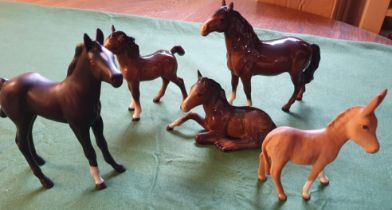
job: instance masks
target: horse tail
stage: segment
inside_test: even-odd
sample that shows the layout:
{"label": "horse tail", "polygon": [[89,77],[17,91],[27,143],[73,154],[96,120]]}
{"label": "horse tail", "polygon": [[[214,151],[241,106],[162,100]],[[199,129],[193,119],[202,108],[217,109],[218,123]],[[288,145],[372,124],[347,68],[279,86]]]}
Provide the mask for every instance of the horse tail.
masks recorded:
{"label": "horse tail", "polygon": [[[7,80],[4,78],[0,78],[0,93],[2,89],[2,88],[4,84]],[[7,116],[1,108],[1,106],[0,107],[0,117],[4,117],[3,118],[7,117]],[[1,105],[1,101],[0,100],[0,105]]]}
{"label": "horse tail", "polygon": [[305,70],[303,73],[304,79],[305,84],[310,83],[313,79],[314,72],[316,71],[319,65],[320,59],[320,49],[318,45],[316,44],[311,44],[311,60],[309,65]]}
{"label": "horse tail", "polygon": [[173,55],[176,53],[177,53],[181,56],[185,54],[185,52],[183,48],[179,45],[177,45],[173,47],[170,51]]}

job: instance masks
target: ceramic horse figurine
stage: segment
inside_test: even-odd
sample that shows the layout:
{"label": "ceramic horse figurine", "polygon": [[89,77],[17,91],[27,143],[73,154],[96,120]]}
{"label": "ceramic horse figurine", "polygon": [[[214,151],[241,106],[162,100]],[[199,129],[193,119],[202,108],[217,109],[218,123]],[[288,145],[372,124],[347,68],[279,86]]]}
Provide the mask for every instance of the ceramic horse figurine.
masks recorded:
{"label": "ceramic horse figurine", "polygon": [[0,116],[5,117],[9,117],[17,127],[17,131],[15,140],[21,153],[23,154],[35,176],[39,179],[44,188],[50,188],[54,185],[52,181],[44,175],[39,166],[44,164],[45,160],[37,154],[34,146],[32,132],[33,124],[37,116],[41,116],[48,119],[69,124],[83,148],[84,153],[89,162],[91,175],[95,182],[97,189],[102,189],[106,187],[104,181],[100,175],[95,152],[91,143],[89,131],[91,127],[96,138],[97,145],[101,149],[105,161],[113,167],[118,172],[124,172],[125,168],[114,160],[108,149],[107,143],[103,134],[103,121],[100,114],[101,105],[100,101],[101,81],[109,82],[113,87],[117,87],[121,86],[123,79],[121,72],[115,66],[113,54],[108,50],[102,46],[104,37],[101,30],[97,28],[97,41],[92,41],[88,35],[84,33],[84,43],[77,46],[75,50],[75,56],[70,66],[66,79],[61,82],[56,82],[49,80],[37,73],[26,73],[9,80],[0,77]]}
{"label": "ceramic horse figurine", "polygon": [[117,56],[120,66],[125,78],[128,82],[128,86],[133,98],[129,108],[130,111],[134,111],[133,117],[133,121],[137,121],[140,119],[141,107],[139,98],[140,96],[139,85],[140,81],[152,80],[161,77],[162,79],[162,86],[157,95],[154,97],[153,102],[158,103],[163,95],[164,95],[167,87],[170,81],[177,85],[181,89],[183,100],[188,96],[185,87],[184,80],[176,75],[177,69],[177,61],[174,55],[176,53],[183,56],[185,52],[181,46],[174,46],[170,51],[164,50],[159,50],[149,55],[141,56],[139,52],[139,46],[135,43],[135,39],[126,35],[123,31],[116,31],[114,26],[112,26],[112,34],[105,40],[105,47],[112,51]]}
{"label": "ceramic horse figurine", "polygon": [[246,97],[248,106],[252,106],[251,93],[251,77],[254,75],[262,75],[271,76],[283,73],[288,72],[294,85],[294,91],[290,99],[282,108],[283,111],[288,112],[292,104],[297,100],[302,100],[303,93],[305,92],[305,85],[312,81],[314,73],[318,67],[320,59],[320,53],[319,46],[315,44],[310,44],[298,38],[290,37],[272,40],[260,40],[247,20],[241,16],[241,14],[233,9],[233,3],[226,5],[225,0],[223,0],[222,5],[214,14],[214,15],[201,26],[201,35],[206,36],[212,32],[223,32],[225,39],[227,51],[227,63],[228,67],[231,72],[231,80],[232,90],[229,102],[231,105],[236,97],[236,91],[239,79],[241,79]]}
{"label": "ceramic horse figurine", "polygon": [[176,120],[167,126],[167,130],[171,130],[190,119],[194,120],[202,126],[207,131],[196,135],[195,139],[198,144],[215,144],[221,151],[232,151],[246,149],[259,148],[265,137],[268,133],[276,127],[276,126],[268,114],[259,109],[251,107],[236,107],[229,104],[225,96],[225,92],[218,83],[211,79],[202,76],[198,70],[198,80],[192,87],[188,96],[181,105],[182,111],[187,112],[196,106],[202,105],[206,114],[204,119],[196,113],[189,113],[185,116]]}
{"label": "ceramic horse figurine", "polygon": [[312,165],[311,171],[304,186],[302,195],[305,200],[310,199],[309,189],[316,178],[319,176],[321,184],[327,185],[330,181],[324,172],[324,168],[336,158],[342,146],[350,139],[360,146],[368,153],[376,153],[379,149],[379,145],[376,134],[377,120],[374,111],[383,100],[387,93],[386,89],[382,91],[365,106],[354,106],[341,113],[331,122],[325,128],[317,130],[301,130],[289,127],[279,127],[268,134],[262,145],[262,151],[260,155],[260,160],[258,174],[259,180],[266,181],[266,173],[271,175],[274,180],[279,199],[284,201],[287,197],[282,186],[280,178],[282,169],[289,160],[297,164],[308,165]]}

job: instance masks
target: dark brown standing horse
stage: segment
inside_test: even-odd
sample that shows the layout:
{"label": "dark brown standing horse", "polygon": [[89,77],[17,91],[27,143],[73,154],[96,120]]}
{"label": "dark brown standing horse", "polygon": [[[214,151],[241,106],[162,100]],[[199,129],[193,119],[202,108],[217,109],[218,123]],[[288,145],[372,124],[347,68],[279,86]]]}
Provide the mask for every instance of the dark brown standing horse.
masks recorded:
{"label": "dark brown standing horse", "polygon": [[196,135],[195,139],[198,144],[214,144],[223,151],[233,151],[237,150],[259,148],[265,137],[268,133],[276,127],[276,126],[268,114],[259,109],[251,107],[239,107],[231,106],[227,101],[224,91],[218,83],[211,79],[204,77],[198,71],[198,80],[192,87],[188,97],[181,103],[181,109],[185,112],[187,112],[196,106],[202,105],[207,116],[203,118],[196,113],[189,113],[185,116],[176,120],[167,126],[167,130],[171,130],[190,119],[194,120],[202,126],[207,131]]}
{"label": "dark brown standing horse", "polygon": [[123,79],[122,75],[115,66],[113,54],[108,50],[102,46],[104,37],[101,30],[97,28],[97,41],[92,41],[86,33],[84,36],[84,43],[77,46],[75,50],[75,56],[69,67],[66,79],[61,82],[56,82],[49,80],[37,73],[26,73],[9,80],[0,78],[0,116],[4,117],[8,116],[13,121],[17,128],[15,141],[28,163],[34,174],[40,181],[44,188],[50,188],[54,185],[52,181],[44,175],[39,166],[45,163],[44,159],[39,156],[36,151],[34,146],[32,134],[33,123],[38,115],[52,120],[69,124],[83,148],[84,153],[88,160],[90,165],[90,172],[95,182],[97,189],[102,189],[106,186],[103,179],[100,175],[96,159],[96,154],[91,143],[89,131],[91,127],[96,138],[97,145],[102,151],[105,161],[111,165],[117,172],[124,172],[125,168],[114,160],[108,149],[106,141],[103,133],[103,122],[100,114],[101,106],[100,102],[101,82],[104,81],[109,83],[116,87],[121,86]]}
{"label": "dark brown standing horse", "polygon": [[226,7],[225,0],[223,0],[222,5],[209,20],[206,21],[201,27],[201,35],[206,36],[212,32],[224,32],[227,51],[227,64],[232,76],[231,82],[232,86],[232,92],[228,102],[232,104],[236,96],[236,91],[239,78],[241,79],[247,99],[247,106],[252,106],[251,95],[251,77],[254,75],[265,75],[270,76],[288,72],[294,85],[294,91],[290,99],[282,108],[282,110],[288,112],[292,104],[297,100],[302,100],[302,96],[305,91],[305,85],[313,80],[313,75],[318,67],[320,59],[320,53],[319,46],[315,44],[310,44],[300,39],[292,37],[272,40],[264,40],[260,41],[252,27],[238,12],[233,9],[233,3]]}
{"label": "dark brown standing horse", "polygon": [[165,93],[167,87],[170,81],[176,84],[181,89],[183,100],[187,97],[185,86],[183,79],[177,76],[177,61],[174,55],[176,53],[182,56],[185,52],[181,46],[174,46],[170,51],[164,50],[159,50],[150,55],[141,56],[139,50],[139,46],[135,43],[135,39],[126,35],[124,32],[115,30],[114,26],[112,26],[112,34],[105,40],[105,46],[117,56],[120,66],[125,78],[128,82],[128,87],[131,92],[133,99],[129,107],[129,111],[134,111],[133,120],[136,121],[140,119],[141,107],[139,98],[140,96],[139,85],[140,81],[152,80],[161,77],[162,79],[162,86],[158,93],[153,100],[157,104],[161,98]]}

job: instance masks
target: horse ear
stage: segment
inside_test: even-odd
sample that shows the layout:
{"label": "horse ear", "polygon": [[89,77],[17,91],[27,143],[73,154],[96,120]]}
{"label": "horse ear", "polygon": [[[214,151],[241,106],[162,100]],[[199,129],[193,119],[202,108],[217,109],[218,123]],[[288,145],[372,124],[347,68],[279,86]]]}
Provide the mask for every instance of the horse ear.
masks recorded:
{"label": "horse ear", "polygon": [[92,48],[92,43],[93,43],[90,37],[85,33],[84,36],[84,46],[86,47],[87,51],[90,51]]}
{"label": "horse ear", "polygon": [[113,24],[111,28],[112,32],[115,32],[116,30]]}
{"label": "horse ear", "polygon": [[203,77],[199,70],[197,72],[198,76],[198,80],[199,80]]}
{"label": "horse ear", "polygon": [[234,6],[234,3],[232,1],[229,5],[229,11],[232,11]]}
{"label": "horse ear", "polygon": [[384,89],[367,104],[363,109],[362,114],[366,116],[374,112],[374,111],[381,103],[385,97],[387,93],[387,89]]}
{"label": "horse ear", "polygon": [[104,35],[101,29],[97,28],[96,35],[96,40],[102,45],[103,45],[104,37]]}
{"label": "horse ear", "polygon": [[222,6],[226,6],[226,4],[225,0],[222,0]]}

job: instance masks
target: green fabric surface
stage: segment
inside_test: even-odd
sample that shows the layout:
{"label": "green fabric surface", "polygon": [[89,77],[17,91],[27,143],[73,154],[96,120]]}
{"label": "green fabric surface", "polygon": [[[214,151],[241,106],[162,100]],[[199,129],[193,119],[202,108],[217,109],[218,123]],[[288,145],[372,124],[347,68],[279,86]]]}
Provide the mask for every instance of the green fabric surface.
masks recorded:
{"label": "green fabric surface", "polygon": [[[376,112],[380,123],[377,132],[381,148],[377,154],[370,155],[351,141],[344,146],[336,160],[325,169],[331,181],[329,186],[321,187],[317,179],[311,189],[312,200],[306,202],[301,199],[302,187],[310,170],[310,166],[287,165],[282,174],[282,182],[289,199],[284,204],[278,201],[271,177],[264,183],[258,183],[257,174],[259,150],[224,153],[212,146],[195,145],[193,137],[202,128],[194,122],[188,122],[171,132],[165,130],[166,124],[185,114],[180,111],[181,93],[177,86],[170,84],[160,104],[153,104],[152,99],[160,88],[161,80],[157,80],[141,83],[141,101],[143,110],[140,122],[133,122],[127,108],[130,101],[130,94],[126,85],[116,89],[104,82],[101,98],[106,137],[113,156],[128,169],[124,174],[117,174],[103,159],[99,149],[95,146],[101,173],[108,186],[105,190],[95,191],[87,160],[83,154],[82,149],[68,125],[40,118],[36,120],[33,132],[37,151],[47,162],[42,168],[43,172],[54,181],[55,185],[50,191],[43,189],[14,142],[15,127],[8,117],[0,120],[0,209],[280,209],[392,209],[392,95],[391,91]],[[179,63],[178,75],[184,78],[187,89],[196,81],[196,70],[200,69],[202,74],[218,81],[229,95],[231,89],[229,72],[226,65],[226,51],[222,34],[213,33],[206,37],[199,36],[199,23],[190,23],[153,19],[100,12],[39,7],[26,4],[0,2],[0,76],[10,78],[27,71],[39,72],[50,79],[60,81],[64,79],[76,45],[83,41],[83,32],[95,38],[95,31],[98,26],[108,35],[112,24],[135,38],[143,55],[159,49],[168,49],[177,44],[182,45],[186,52],[184,56],[176,56]],[[287,73],[274,77],[254,76],[252,82],[253,105],[266,111],[278,126],[286,125],[304,129],[315,129],[324,127],[340,112],[351,106],[365,104],[385,87],[392,91],[392,47],[373,43],[352,42],[299,34],[295,35],[321,46],[321,62],[313,82],[308,85],[303,102],[297,102],[292,106],[290,115],[281,111],[281,107],[292,94],[293,87]],[[261,39],[277,38],[288,34],[263,30],[256,30]],[[244,105],[246,100],[240,83],[235,105]],[[195,111],[204,114],[199,106]]]}

